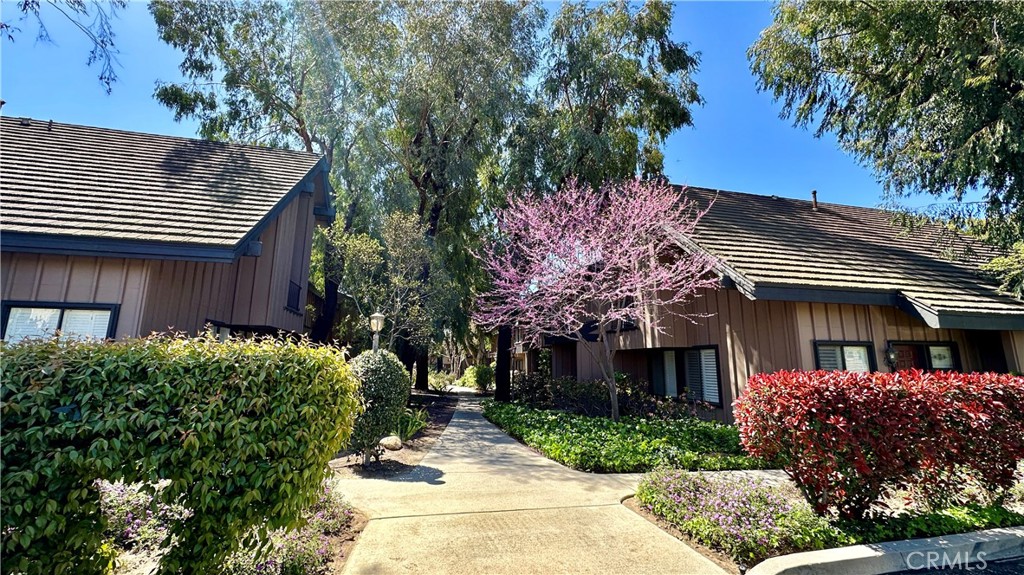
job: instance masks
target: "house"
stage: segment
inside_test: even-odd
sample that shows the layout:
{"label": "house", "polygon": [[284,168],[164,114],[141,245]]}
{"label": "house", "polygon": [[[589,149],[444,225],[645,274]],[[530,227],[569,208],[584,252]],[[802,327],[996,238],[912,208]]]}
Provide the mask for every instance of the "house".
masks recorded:
{"label": "house", "polygon": [[[712,205],[692,236],[676,238],[684,249],[702,251],[717,257],[721,289],[705,291],[682,311],[692,316],[693,321],[666,314],[664,334],[635,329],[617,335],[616,369],[649,383],[656,394],[697,398],[715,406],[715,417],[731,422],[731,403],[744,389],[748,378],[756,373],[798,369],[894,370],[910,368],[976,371],[1024,371],[1024,302],[999,293],[994,284],[977,274],[977,266],[993,254],[979,244],[972,258],[953,262],[943,257],[941,238],[934,229],[908,235],[890,223],[890,215],[883,210],[689,187],[683,193],[703,206]],[[552,374],[598,380],[600,371],[583,345],[597,345],[564,340],[550,342]]]}
{"label": "house", "polygon": [[115,130],[28,119],[2,118],[0,124],[0,283],[2,337],[8,341],[60,331],[70,337],[123,337],[173,331],[195,334],[210,325],[220,334],[302,332],[314,224],[330,221],[333,211],[325,160],[309,153]]}

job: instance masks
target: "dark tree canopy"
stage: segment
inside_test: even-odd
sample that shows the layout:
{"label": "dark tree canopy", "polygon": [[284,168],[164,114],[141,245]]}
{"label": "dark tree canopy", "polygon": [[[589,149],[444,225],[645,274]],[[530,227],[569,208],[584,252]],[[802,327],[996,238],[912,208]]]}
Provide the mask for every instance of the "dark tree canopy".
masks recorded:
{"label": "dark tree canopy", "polygon": [[[118,77],[115,70],[117,50],[115,43],[115,34],[112,23],[118,11],[127,7],[127,0],[49,0],[47,4],[74,24],[91,42],[93,46],[87,57],[87,65],[100,64],[99,80],[109,95]],[[50,43],[54,41],[45,25],[41,10],[41,0],[19,0],[16,9],[22,13],[17,22],[26,21],[30,16],[35,20],[37,27],[35,40]],[[10,21],[0,21],[0,35],[6,36],[8,40],[14,42],[16,34],[21,32],[20,27]]]}
{"label": "dark tree canopy", "polygon": [[[1024,11],[1024,1],[962,2],[784,0],[775,7],[775,19],[748,52],[761,89],[771,92],[783,105],[783,117],[792,117],[797,125],[815,127],[817,135],[834,132],[841,146],[877,171],[891,200],[923,192],[951,203],[937,212],[962,227],[972,227],[995,246],[1007,247],[1024,236]],[[983,200],[971,202],[979,192]]]}

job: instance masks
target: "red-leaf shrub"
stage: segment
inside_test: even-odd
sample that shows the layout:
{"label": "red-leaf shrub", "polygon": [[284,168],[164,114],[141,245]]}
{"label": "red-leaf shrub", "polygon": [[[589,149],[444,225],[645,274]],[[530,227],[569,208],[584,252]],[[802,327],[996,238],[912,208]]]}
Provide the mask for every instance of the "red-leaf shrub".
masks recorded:
{"label": "red-leaf shrub", "polygon": [[845,517],[860,518],[887,490],[916,485],[924,492],[939,495],[958,491],[959,472],[968,472],[987,489],[1005,489],[1013,484],[1016,465],[1024,456],[1024,377],[988,373],[922,372],[917,370],[894,373],[864,373],[816,371],[760,374],[750,378],[745,392],[733,406],[743,445],[751,455],[781,463],[819,513],[833,510]]}

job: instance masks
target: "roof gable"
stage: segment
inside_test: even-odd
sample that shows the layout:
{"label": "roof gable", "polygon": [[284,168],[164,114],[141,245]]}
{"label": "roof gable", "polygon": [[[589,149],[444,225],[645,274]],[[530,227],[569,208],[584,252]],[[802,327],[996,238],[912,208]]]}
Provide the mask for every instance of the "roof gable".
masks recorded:
{"label": "roof gable", "polygon": [[[284,204],[302,190],[312,190],[315,178],[324,176],[321,158],[309,153],[31,120],[1,118],[0,123],[0,178],[4,202],[0,222],[4,250],[33,249],[71,253],[86,249],[113,254],[227,261],[245,252],[247,244]],[[326,191],[326,178],[319,186]]]}
{"label": "roof gable", "polygon": [[996,254],[978,242],[975,256],[967,261],[949,261],[935,243],[937,228],[908,235],[890,223],[890,214],[883,210],[819,202],[816,211],[810,201],[688,187],[684,193],[701,205],[713,205],[698,225],[692,238],[679,238],[683,244],[694,246],[720,258],[722,273],[751,299],[766,299],[895,305],[933,327],[992,329],[1024,329],[1024,302],[998,292],[997,287],[978,273],[978,265]]}

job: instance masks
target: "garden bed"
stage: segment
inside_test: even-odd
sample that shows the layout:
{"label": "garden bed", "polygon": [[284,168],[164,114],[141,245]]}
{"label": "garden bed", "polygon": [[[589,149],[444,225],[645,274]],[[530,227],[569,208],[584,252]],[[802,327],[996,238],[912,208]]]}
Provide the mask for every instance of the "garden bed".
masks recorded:
{"label": "garden bed", "polygon": [[740,445],[739,434],[734,427],[693,417],[673,419],[653,419],[625,417],[616,422],[604,417],[590,417],[557,411],[536,409],[517,404],[484,402],[484,416],[508,434],[549,458],[572,468],[584,471],[612,473],[642,472],[665,466],[694,470],[761,469],[771,467],[763,461],[745,455]]}
{"label": "garden bed", "polygon": [[343,453],[329,463],[339,479],[374,478],[390,478],[406,472],[418,465],[423,458],[432,448],[449,423],[458,404],[458,397],[415,391],[410,398],[410,407],[417,409],[421,407],[427,410],[427,425],[403,443],[402,449],[395,451],[386,451],[382,454],[380,463],[375,462],[365,467],[360,465],[362,458],[350,453]]}
{"label": "garden bed", "polygon": [[874,510],[868,518],[857,521],[817,516],[792,484],[774,484],[750,477],[730,477],[731,474],[692,473],[681,470],[660,470],[644,476],[635,497],[625,502],[627,506],[676,537],[684,541],[732,573],[738,573],[770,557],[799,552],[889,541],[939,536],[1024,524],[1024,485],[1018,484],[1003,503],[975,501],[938,509],[898,505],[903,502],[899,496]]}
{"label": "garden bed", "polygon": [[[289,531],[279,530],[269,533],[270,547],[265,555],[258,557],[254,551],[238,550],[224,560],[224,573],[231,575],[273,575],[285,573],[292,575],[328,575],[340,573],[351,547],[367,522],[366,517],[352,508],[335,488],[326,484],[321,499],[303,514],[306,525]],[[105,535],[109,543],[105,548],[114,561],[113,575],[146,575],[154,571],[164,550],[161,545],[172,523],[189,516],[188,510],[176,505],[153,504],[153,497],[140,485],[100,482],[101,504],[107,524]]]}

